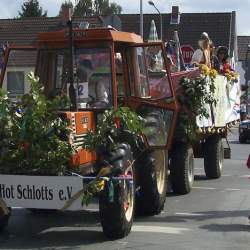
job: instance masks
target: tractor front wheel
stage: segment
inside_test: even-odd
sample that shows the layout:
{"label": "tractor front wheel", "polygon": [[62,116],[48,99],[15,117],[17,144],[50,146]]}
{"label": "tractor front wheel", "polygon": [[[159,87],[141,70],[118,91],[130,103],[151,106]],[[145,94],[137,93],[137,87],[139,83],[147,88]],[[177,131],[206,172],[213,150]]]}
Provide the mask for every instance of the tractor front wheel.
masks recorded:
{"label": "tractor front wheel", "polygon": [[116,177],[124,177],[124,179],[115,179],[106,182],[104,190],[100,193],[99,202],[99,210],[103,232],[107,238],[114,239],[122,238],[128,235],[131,229],[133,223],[134,213],[135,196],[134,179],[134,172],[132,164],[133,160],[132,153],[129,145],[121,144],[118,148],[119,154],[124,156],[121,159],[121,157],[115,162],[113,164],[114,167],[118,166],[118,165],[122,167],[122,175]]}
{"label": "tractor front wheel", "polygon": [[1,199],[0,201],[0,231],[4,230],[7,227],[9,219],[11,212],[11,208],[7,208],[4,203],[2,206],[3,201]]}

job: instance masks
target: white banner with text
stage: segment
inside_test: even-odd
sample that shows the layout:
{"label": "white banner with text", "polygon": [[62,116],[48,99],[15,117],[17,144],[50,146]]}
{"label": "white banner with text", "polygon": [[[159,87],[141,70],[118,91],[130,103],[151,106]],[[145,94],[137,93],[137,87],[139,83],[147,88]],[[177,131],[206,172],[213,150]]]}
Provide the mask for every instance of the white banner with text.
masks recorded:
{"label": "white banner with text", "polygon": [[[66,201],[70,199],[73,195],[83,188],[82,179],[78,177],[66,176],[37,176],[15,175],[0,175],[0,196],[5,202],[8,207],[38,208],[41,209],[61,209],[64,205]],[[82,210],[81,200],[79,197],[67,210]]]}

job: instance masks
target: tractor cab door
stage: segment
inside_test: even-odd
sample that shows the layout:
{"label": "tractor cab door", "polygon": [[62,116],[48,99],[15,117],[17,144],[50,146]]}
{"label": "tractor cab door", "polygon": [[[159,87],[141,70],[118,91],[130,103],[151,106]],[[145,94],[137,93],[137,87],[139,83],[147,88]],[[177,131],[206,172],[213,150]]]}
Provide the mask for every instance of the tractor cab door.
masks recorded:
{"label": "tractor cab door", "polygon": [[19,97],[28,92],[30,88],[30,85],[28,81],[27,76],[31,71],[35,73],[35,69],[37,57],[37,48],[30,46],[6,46],[4,50],[2,49],[0,53],[0,60],[1,64],[0,75],[0,87],[7,92],[9,97],[12,101],[16,101]]}
{"label": "tractor cab door", "polygon": [[150,43],[146,44],[142,44],[128,47],[125,53],[128,79],[126,88],[127,90],[127,97],[128,105],[143,117],[145,122],[144,138],[148,147],[150,148],[169,149],[170,147],[175,123],[177,115],[177,105],[173,88],[168,67],[167,66],[167,60],[162,43]]}

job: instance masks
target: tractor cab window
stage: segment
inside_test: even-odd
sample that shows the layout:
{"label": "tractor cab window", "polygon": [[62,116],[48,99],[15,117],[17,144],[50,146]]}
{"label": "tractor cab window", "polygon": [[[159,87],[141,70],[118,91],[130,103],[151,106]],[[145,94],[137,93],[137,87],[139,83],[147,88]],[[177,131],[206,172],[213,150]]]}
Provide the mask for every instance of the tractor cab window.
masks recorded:
{"label": "tractor cab window", "polygon": [[130,87],[131,95],[142,98],[155,99],[166,99],[172,97],[172,93],[166,69],[165,61],[163,56],[162,47],[159,45],[152,45],[154,46],[132,47],[128,53],[129,69],[129,73]]}
{"label": "tractor cab window", "polygon": [[112,105],[112,79],[111,60],[110,49],[106,48],[100,49],[78,49],[76,53],[76,59],[75,57],[76,65],[76,77],[78,88],[78,102],[79,108],[91,107],[96,108],[104,108],[108,107]]}
{"label": "tractor cab window", "polygon": [[[112,82],[111,57],[109,48],[101,48],[87,49],[75,49],[75,53],[73,61],[74,65],[74,85],[76,92],[77,104],[79,109],[90,108],[105,108],[112,105]],[[40,78],[41,83],[45,85],[45,92],[48,97],[52,97],[58,95],[69,95],[70,64],[69,55],[69,50],[44,50],[40,52],[39,63],[37,69],[37,74]]]}

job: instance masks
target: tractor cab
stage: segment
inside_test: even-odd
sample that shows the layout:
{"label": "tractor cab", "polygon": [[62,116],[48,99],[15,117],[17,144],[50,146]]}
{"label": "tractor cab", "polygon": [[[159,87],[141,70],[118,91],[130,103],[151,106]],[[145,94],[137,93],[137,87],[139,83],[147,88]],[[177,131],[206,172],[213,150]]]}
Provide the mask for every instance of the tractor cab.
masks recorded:
{"label": "tractor cab", "polygon": [[69,72],[73,66],[73,77],[74,87],[76,91],[76,110],[104,109],[124,103],[128,103],[130,97],[138,98],[142,100],[157,100],[164,99],[167,104],[172,102],[174,96],[167,70],[166,60],[161,43],[154,43],[145,45],[140,37],[134,34],[116,31],[112,29],[94,29],[90,30],[73,30],[73,59],[71,63],[70,55],[68,33],[64,31],[43,33],[38,36],[38,56],[36,73],[45,87],[45,92],[48,97],[57,95],[66,94],[70,96],[69,89],[71,73]]}

